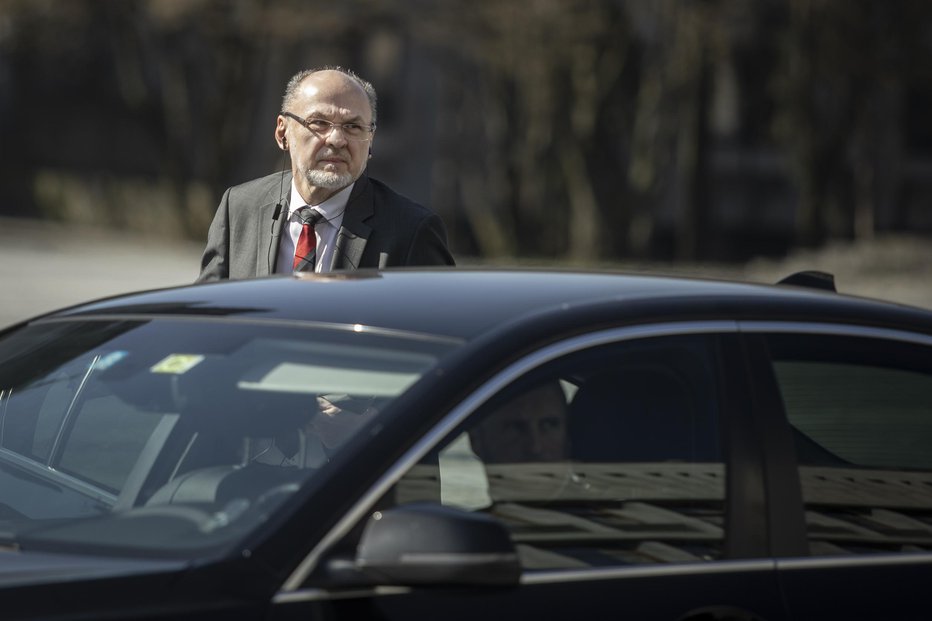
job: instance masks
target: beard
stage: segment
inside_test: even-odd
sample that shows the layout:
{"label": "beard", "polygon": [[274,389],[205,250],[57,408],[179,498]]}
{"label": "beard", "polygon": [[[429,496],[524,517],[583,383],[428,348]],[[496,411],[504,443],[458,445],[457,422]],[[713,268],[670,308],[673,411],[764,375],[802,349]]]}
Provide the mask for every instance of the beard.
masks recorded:
{"label": "beard", "polygon": [[[305,171],[305,176],[307,180],[312,186],[332,190],[339,190],[349,185],[354,182],[356,177],[350,172],[342,174],[330,171],[320,170],[314,167],[316,163],[308,167]],[[344,154],[340,153],[335,149],[325,147],[316,154],[317,160],[333,157],[338,155],[344,157],[349,161],[349,153]]]}
{"label": "beard", "polygon": [[329,189],[341,189],[351,184],[355,179],[351,173],[342,174],[338,173],[313,169],[308,169],[304,171],[307,180],[312,186]]}

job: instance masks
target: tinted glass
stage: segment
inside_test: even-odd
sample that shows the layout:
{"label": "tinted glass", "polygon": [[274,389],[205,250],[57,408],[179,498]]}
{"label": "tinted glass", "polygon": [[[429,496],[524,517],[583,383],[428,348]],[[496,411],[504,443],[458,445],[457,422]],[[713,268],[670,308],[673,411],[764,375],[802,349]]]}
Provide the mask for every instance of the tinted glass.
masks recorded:
{"label": "tinted glass", "polygon": [[400,335],[388,337],[361,331],[308,329],[219,320],[83,321],[36,324],[0,340],[0,504],[0,530],[24,548],[85,549],[189,555],[200,549],[228,544],[257,526],[301,484],[328,467],[329,461],[345,442],[376,417],[383,408],[434,365],[451,344]]}
{"label": "tinted glass", "polygon": [[812,553],[833,554],[857,552],[906,552],[932,549],[932,348],[875,339],[778,335],[770,337],[774,370],[795,437]]}
{"label": "tinted glass", "polygon": [[495,515],[509,527],[526,569],[549,569],[631,564],[702,561],[721,558],[724,538],[725,469],[721,458],[719,401],[711,337],[672,337],[628,342],[575,354],[531,372],[474,413],[465,428],[431,458],[413,469],[396,487],[396,503],[430,499]]}

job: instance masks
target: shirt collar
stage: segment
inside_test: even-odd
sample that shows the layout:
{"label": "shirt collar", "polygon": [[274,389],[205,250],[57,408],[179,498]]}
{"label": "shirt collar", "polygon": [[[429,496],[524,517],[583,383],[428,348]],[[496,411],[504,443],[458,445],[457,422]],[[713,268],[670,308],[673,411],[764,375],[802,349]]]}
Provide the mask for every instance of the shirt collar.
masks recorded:
{"label": "shirt collar", "polygon": [[[349,197],[356,182],[354,182],[318,205],[313,206],[313,208],[323,214],[326,221],[330,221],[339,216],[345,211]],[[295,181],[292,180],[289,209],[288,215],[290,219],[298,209],[307,206],[297,189]]]}

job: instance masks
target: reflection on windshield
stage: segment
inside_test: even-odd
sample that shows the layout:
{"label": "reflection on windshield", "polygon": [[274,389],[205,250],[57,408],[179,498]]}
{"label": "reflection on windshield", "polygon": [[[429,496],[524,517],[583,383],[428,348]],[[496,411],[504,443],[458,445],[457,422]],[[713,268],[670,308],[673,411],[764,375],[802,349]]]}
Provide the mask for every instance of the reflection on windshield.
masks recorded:
{"label": "reflection on windshield", "polygon": [[187,555],[201,548],[227,544],[251,530],[306,480],[322,470],[340,447],[429,369],[450,345],[446,342],[346,331],[174,319],[161,321],[80,321],[40,324],[15,332],[0,343],[0,528],[22,544],[61,549],[79,546],[123,552],[145,547],[151,552]]}

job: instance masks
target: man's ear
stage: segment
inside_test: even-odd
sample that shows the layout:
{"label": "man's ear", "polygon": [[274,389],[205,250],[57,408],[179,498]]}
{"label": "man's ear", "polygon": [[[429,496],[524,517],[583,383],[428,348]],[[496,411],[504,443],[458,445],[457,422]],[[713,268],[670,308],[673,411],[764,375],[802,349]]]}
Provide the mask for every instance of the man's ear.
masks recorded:
{"label": "man's ear", "polygon": [[277,117],[276,126],[274,132],[274,138],[277,145],[281,150],[288,150],[288,145],[285,128],[286,128],[284,117],[280,115]]}

